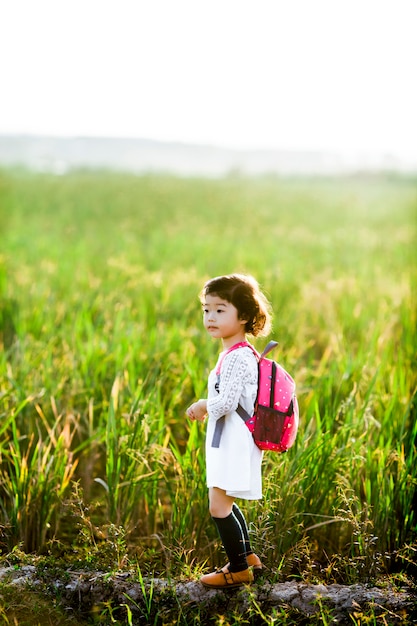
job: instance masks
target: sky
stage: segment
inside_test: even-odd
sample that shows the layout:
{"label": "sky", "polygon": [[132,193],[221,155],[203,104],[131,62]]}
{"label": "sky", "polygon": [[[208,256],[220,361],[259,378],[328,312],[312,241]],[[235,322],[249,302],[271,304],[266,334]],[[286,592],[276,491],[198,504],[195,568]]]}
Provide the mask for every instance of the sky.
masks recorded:
{"label": "sky", "polygon": [[0,134],[22,133],[61,136],[92,136],[131,137],[238,148],[267,148],[283,150],[320,150],[351,154],[379,154],[417,162],[417,0],[0,0]]}

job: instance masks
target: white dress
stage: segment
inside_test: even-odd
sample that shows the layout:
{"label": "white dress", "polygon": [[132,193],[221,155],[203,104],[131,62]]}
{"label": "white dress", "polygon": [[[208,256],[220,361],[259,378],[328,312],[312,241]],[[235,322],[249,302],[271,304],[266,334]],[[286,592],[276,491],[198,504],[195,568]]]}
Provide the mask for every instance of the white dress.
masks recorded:
{"label": "white dress", "polygon": [[[221,370],[219,393],[215,389],[217,378],[215,369],[210,372],[208,383],[208,397],[207,406],[208,416],[206,436],[206,460],[207,486],[222,488],[229,496],[251,500],[262,499],[262,477],[261,472],[262,452],[255,444],[252,435],[243,421],[235,411],[239,402],[248,413],[252,414],[257,392],[258,368],[257,359],[250,348],[243,347],[233,350],[224,357]],[[225,417],[219,448],[211,446],[217,419]],[[219,355],[220,360],[224,352]]]}

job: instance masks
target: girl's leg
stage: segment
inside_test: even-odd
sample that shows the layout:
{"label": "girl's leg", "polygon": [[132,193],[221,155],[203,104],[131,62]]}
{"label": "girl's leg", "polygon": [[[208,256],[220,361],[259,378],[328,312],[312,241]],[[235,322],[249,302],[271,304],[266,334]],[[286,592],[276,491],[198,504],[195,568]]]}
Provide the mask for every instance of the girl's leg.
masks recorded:
{"label": "girl's leg", "polygon": [[234,502],[234,498],[227,495],[225,491],[221,489],[216,487],[209,488],[209,507],[210,513],[212,517],[220,518],[224,518],[231,514]]}
{"label": "girl's leg", "polygon": [[239,522],[241,527],[244,538],[245,544],[244,543],[246,557],[254,552],[253,551],[250,544],[250,540],[247,526],[245,518],[243,514],[238,505],[234,501],[232,511]]}
{"label": "girl's leg", "polygon": [[245,554],[248,566],[253,568],[253,572],[255,579],[262,574],[263,565],[259,557],[253,551],[251,547],[248,530],[245,518],[242,512],[236,503],[233,504],[232,510],[234,514],[240,523],[245,541]]}
{"label": "girl's leg", "polygon": [[245,536],[240,522],[233,510],[234,498],[227,495],[225,491],[218,488],[211,488],[209,492],[210,507],[210,511],[212,518],[216,525],[225,550],[230,561],[229,572],[238,572],[248,569],[246,558]]}

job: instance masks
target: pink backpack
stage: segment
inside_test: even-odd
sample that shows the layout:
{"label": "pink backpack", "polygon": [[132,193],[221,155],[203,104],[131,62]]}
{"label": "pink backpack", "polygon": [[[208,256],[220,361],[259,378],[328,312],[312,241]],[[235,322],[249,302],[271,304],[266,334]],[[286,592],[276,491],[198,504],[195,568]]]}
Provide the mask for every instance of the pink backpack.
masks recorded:
{"label": "pink backpack", "polygon": [[[241,342],[231,347],[223,356],[240,347],[247,347],[251,348],[258,360],[258,391],[253,416],[249,415],[239,403],[236,410],[252,434],[256,444],[261,450],[270,450],[278,452],[286,452],[293,444],[297,434],[299,422],[299,409],[295,391],[295,382],[285,369],[273,360],[265,358],[268,353],[279,344],[271,340],[260,355],[249,342]],[[211,447],[219,447],[221,435],[224,424],[224,416],[217,421]],[[219,383],[222,359],[217,368],[216,372]]]}

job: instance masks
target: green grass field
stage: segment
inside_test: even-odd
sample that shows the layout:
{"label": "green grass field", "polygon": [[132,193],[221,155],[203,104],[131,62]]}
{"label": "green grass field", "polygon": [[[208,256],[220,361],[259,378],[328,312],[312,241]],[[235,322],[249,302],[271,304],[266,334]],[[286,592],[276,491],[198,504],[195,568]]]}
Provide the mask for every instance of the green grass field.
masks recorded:
{"label": "green grass field", "polygon": [[1,344],[0,413],[0,527],[2,554],[16,550],[72,559],[117,568],[138,557],[146,572],[181,577],[193,576],[223,560],[208,512],[204,470],[204,426],[187,422],[184,411],[193,399],[204,396],[208,371],[214,364],[219,347],[203,332],[198,294],[207,277],[236,271],[253,273],[269,296],[274,312],[273,337],[281,343],[275,356],[296,378],[301,415],[299,439],[287,455],[266,454],[264,464],[264,500],[245,508],[257,550],[277,581],[289,576],[345,583],[372,579],[383,572],[404,571],[416,552],[417,499],[416,419],[416,266],[417,180],[401,178],[290,179],[229,177],[221,180],[183,179],[167,176],[80,172],[57,176],[6,170],[0,173],[0,340]]}

